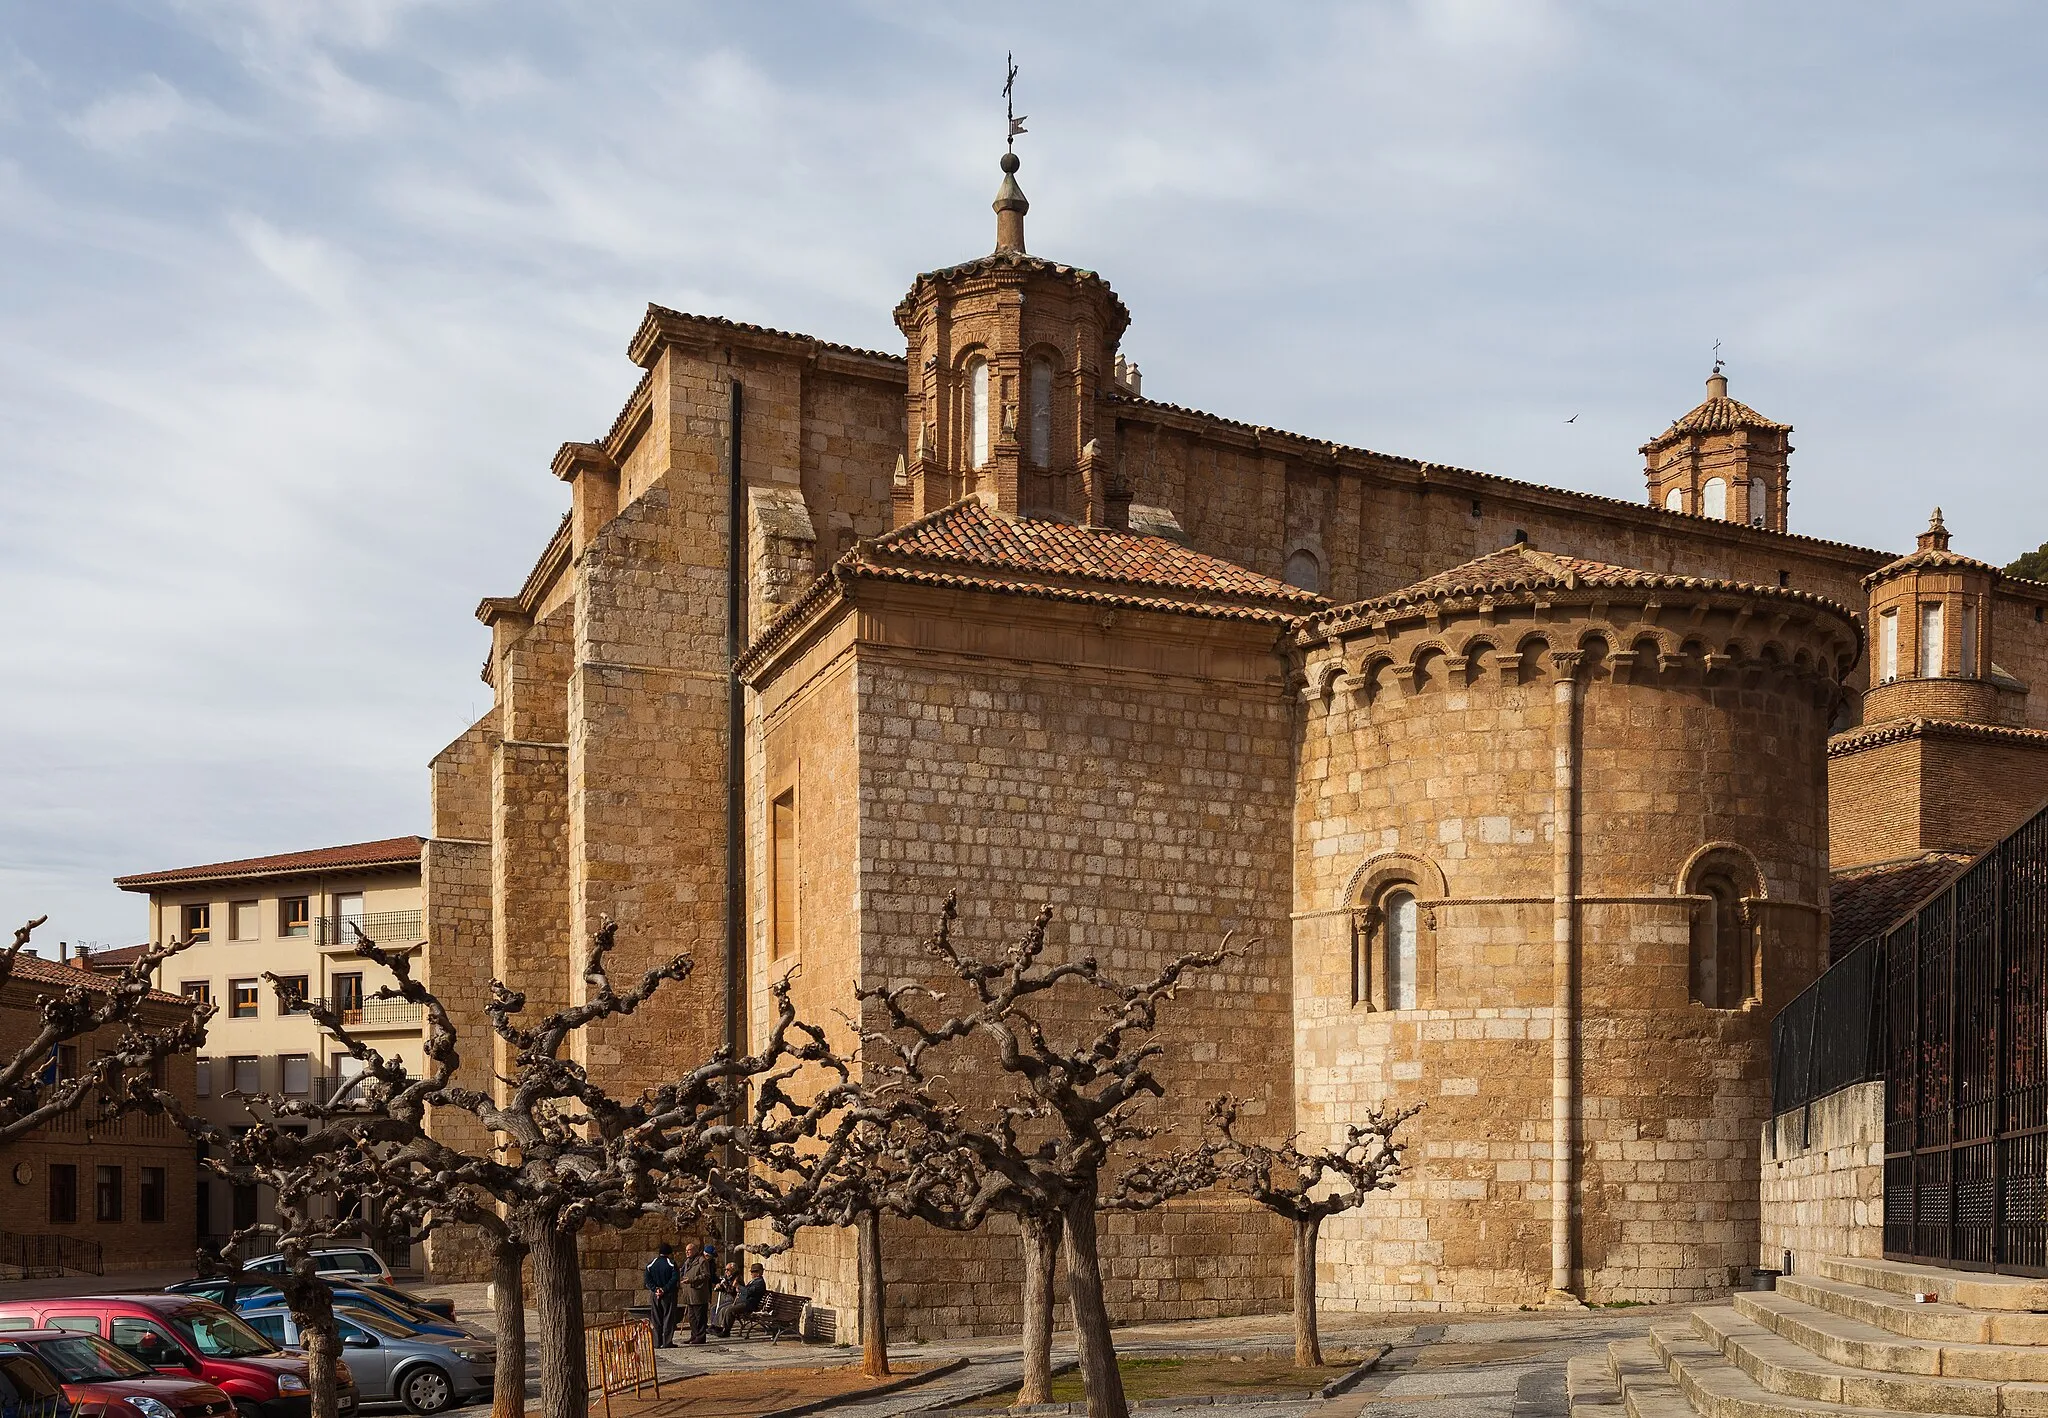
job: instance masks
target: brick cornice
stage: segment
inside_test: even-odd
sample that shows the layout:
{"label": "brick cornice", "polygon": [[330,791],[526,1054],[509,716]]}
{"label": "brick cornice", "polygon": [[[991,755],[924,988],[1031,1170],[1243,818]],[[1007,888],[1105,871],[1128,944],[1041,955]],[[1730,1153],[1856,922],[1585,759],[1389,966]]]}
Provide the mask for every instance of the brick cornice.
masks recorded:
{"label": "brick cornice", "polygon": [[1829,757],[1841,756],[1885,744],[1917,739],[1968,740],[2002,742],[2018,746],[2048,749],[2048,730],[1926,718],[1887,721],[1846,731],[1830,740],[1828,750]]}

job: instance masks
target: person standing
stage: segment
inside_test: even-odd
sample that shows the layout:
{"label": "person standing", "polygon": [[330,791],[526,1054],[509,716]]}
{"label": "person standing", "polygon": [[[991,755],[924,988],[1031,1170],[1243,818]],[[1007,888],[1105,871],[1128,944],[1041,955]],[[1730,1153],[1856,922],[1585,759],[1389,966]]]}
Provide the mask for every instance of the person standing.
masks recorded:
{"label": "person standing", "polygon": [[702,1251],[698,1242],[687,1242],[682,1263],[680,1285],[681,1300],[689,1320],[691,1344],[705,1344],[710,1295],[714,1280],[712,1262]]}
{"label": "person standing", "polygon": [[674,1247],[665,1242],[659,1246],[657,1256],[649,1262],[644,1273],[645,1284],[650,1293],[650,1318],[657,1347],[669,1347],[673,1344],[680,1273],[672,1257]]}

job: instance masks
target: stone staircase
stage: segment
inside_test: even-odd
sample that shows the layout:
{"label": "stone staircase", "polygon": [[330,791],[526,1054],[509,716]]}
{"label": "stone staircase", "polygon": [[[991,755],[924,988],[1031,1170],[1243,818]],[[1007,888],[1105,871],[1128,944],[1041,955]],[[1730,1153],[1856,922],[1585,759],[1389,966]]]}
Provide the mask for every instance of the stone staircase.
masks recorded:
{"label": "stone staircase", "polygon": [[[1774,1292],[1737,1293],[1729,1304],[1696,1310],[1688,1320],[1654,1324],[1644,1339],[1613,1342],[1605,1355],[1579,1356],[1567,1365],[1567,1389],[1574,1418],[1896,1418],[1902,1414],[1979,1415],[1983,1418],[2048,1418],[2048,1281],[1893,1263],[1826,1257],[1816,1261],[1816,1274],[1781,1277]],[[1917,1302],[1915,1292],[1936,1294],[1936,1303]]]}

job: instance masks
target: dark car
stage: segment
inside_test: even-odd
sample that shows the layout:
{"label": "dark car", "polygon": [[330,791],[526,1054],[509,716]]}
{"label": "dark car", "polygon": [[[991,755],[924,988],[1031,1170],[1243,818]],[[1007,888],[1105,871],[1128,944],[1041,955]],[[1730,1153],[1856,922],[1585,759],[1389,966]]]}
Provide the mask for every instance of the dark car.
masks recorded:
{"label": "dark car", "polygon": [[[395,1288],[371,1284],[329,1286],[335,1304],[364,1309],[411,1328],[455,1338],[489,1337]],[[169,1292],[201,1296],[245,1316],[255,1311],[284,1304],[282,1290],[274,1284],[244,1280],[238,1283],[222,1278],[203,1278],[166,1287]]]}
{"label": "dark car", "polygon": [[72,1407],[58,1376],[30,1353],[0,1349],[0,1418],[68,1418]]}
{"label": "dark car", "polygon": [[0,1333],[0,1353],[26,1353],[41,1361],[57,1377],[78,1418],[233,1418],[233,1404],[224,1391],[198,1378],[161,1374],[100,1338],[74,1330],[44,1329]]}
{"label": "dark car", "polygon": [[[0,1341],[10,1332],[44,1329],[69,1330],[101,1337],[158,1372],[205,1379],[225,1392],[243,1418],[307,1418],[311,1402],[306,1359],[287,1355],[224,1308],[190,1295],[151,1293],[23,1300],[0,1303]],[[337,1408],[342,1415],[354,1414],[360,1403],[355,1381],[344,1365],[340,1378]]]}

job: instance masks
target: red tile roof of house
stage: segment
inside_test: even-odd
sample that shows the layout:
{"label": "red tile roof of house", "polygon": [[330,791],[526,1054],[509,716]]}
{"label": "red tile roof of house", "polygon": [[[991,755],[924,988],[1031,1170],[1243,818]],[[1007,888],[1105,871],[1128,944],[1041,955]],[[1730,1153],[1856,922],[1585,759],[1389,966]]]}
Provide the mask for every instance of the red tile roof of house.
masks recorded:
{"label": "red tile roof of house", "polygon": [[1638,450],[1648,452],[1682,436],[1695,433],[1724,433],[1746,428],[1789,433],[1792,426],[1771,420],[1737,400],[1723,395],[1709,398],[1674,422],[1667,430]]}
{"label": "red tile roof of house", "polygon": [[150,947],[146,943],[125,947],[115,947],[88,952],[81,949],[80,953],[86,956],[92,969],[111,972],[116,971],[134,962]]}
{"label": "red tile roof of house", "polygon": [[1948,885],[1974,858],[1967,853],[1931,852],[1915,858],[1876,864],[1835,873],[1830,880],[1830,961],[1836,959],[1885,930],[1924,899]]}
{"label": "red tile roof of house", "polygon": [[[75,986],[91,991],[106,992],[111,988],[109,976],[91,969],[49,960],[24,952],[15,958],[9,982],[19,981],[33,988],[37,987],[66,989]],[[195,1002],[179,995],[152,988],[145,997],[154,1002],[190,1005]]]}
{"label": "red tile roof of house", "polygon": [[147,891],[163,886],[255,878],[321,874],[418,865],[424,838],[405,836],[363,843],[115,877],[114,883],[126,891]]}

